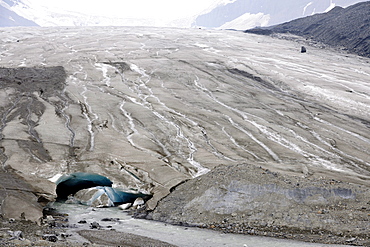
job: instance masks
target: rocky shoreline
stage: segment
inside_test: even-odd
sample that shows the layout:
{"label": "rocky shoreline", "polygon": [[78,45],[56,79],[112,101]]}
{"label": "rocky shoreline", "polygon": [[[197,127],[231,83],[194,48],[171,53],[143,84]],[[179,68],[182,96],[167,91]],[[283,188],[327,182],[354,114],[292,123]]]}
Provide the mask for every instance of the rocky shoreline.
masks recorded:
{"label": "rocky shoreline", "polygon": [[[134,246],[173,247],[176,246],[156,239],[150,238],[128,233],[118,232],[111,228],[101,226],[97,221],[90,224],[90,230],[77,230],[77,227],[68,223],[68,216],[57,217],[48,215],[44,220],[42,225],[39,225],[33,222],[18,220],[0,220],[0,246],[5,246],[9,247],[16,246],[51,246],[55,247],[74,246],[93,246],[97,247],[104,246]],[[73,234],[69,233],[70,228],[76,228],[76,230]],[[71,240],[72,235],[75,239],[77,235],[80,241],[76,241],[76,239]],[[81,224],[87,224],[87,222],[85,223],[81,222]]]}

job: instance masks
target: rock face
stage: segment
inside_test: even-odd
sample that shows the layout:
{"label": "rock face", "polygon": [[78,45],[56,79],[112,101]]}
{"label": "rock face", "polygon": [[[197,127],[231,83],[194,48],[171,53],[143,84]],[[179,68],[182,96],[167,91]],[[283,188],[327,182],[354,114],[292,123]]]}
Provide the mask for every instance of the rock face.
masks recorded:
{"label": "rock face", "polygon": [[55,185],[49,181],[41,180],[36,177],[32,184],[28,183],[26,179],[21,177],[11,170],[7,170],[6,172],[0,172],[0,178],[1,190],[0,188],[1,215],[5,218],[11,218],[15,219],[28,220],[40,223],[43,215],[42,211],[47,202],[52,201],[55,197]]}
{"label": "rock face", "polygon": [[77,172],[94,173],[107,177],[117,188],[132,189],[154,195],[147,203],[147,209],[154,209],[158,201],[170,193],[171,189],[184,181],[202,176],[217,166],[251,163],[284,173],[316,177],[327,177],[368,186],[370,175],[369,145],[370,141],[369,59],[347,56],[307,46],[308,52],[303,55],[298,52],[301,45],[292,42],[239,32],[190,29],[179,29],[96,27],[77,28],[5,28],[0,30],[1,49],[0,58],[0,174],[5,177],[16,174],[25,184],[15,189],[1,180],[2,199],[16,191],[26,192],[34,198],[29,202],[37,202],[40,194],[43,201],[52,200],[56,186],[47,186],[49,178]]}
{"label": "rock face", "polygon": [[[311,16],[294,20],[289,22],[266,28],[266,29],[276,33],[289,33],[305,37],[306,38],[332,46],[344,48],[353,53],[363,56],[370,57],[370,2],[359,3],[346,8],[336,7],[327,13],[322,14],[318,14]],[[263,34],[268,34],[268,31],[261,31],[258,29],[247,30],[249,32]]]}
{"label": "rock face", "polygon": [[370,209],[369,203],[370,193],[367,187],[350,184],[334,180],[330,180],[307,178],[284,175],[251,165],[243,164],[244,165],[220,166],[207,174],[178,186],[172,193],[161,201],[156,209],[148,215],[148,218],[177,224],[186,224],[220,229],[228,232],[243,233],[262,231],[274,232],[280,234],[311,232],[313,234],[322,233],[327,236],[329,235],[348,236],[368,242],[370,239],[368,233],[368,220]]}

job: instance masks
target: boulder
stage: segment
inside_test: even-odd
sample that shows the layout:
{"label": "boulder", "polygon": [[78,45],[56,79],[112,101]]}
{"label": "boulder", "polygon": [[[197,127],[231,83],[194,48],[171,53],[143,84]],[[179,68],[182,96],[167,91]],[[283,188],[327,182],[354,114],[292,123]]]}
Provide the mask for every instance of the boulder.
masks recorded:
{"label": "boulder", "polygon": [[42,236],[43,240],[46,240],[50,242],[57,242],[58,240],[58,238],[56,234],[46,234]]}
{"label": "boulder", "polygon": [[2,202],[0,206],[0,212],[3,217],[9,219],[29,220],[41,224],[41,219],[43,216],[43,207],[49,202],[55,200],[55,185],[47,180],[39,178],[34,178],[36,182],[31,185],[32,177],[28,176],[22,176],[10,169],[0,171],[0,202]]}
{"label": "boulder", "polygon": [[145,202],[143,198],[137,198],[134,202],[132,206],[135,208],[141,208],[145,203]]}
{"label": "boulder", "polygon": [[9,231],[10,239],[24,240],[23,239],[23,232],[21,231]]}
{"label": "boulder", "polygon": [[43,216],[43,208],[37,201],[37,197],[29,193],[22,192],[18,192],[11,195],[6,196],[2,204],[1,208],[1,212],[4,218],[12,218],[20,220],[29,220],[40,224],[41,220]]}
{"label": "boulder", "polygon": [[132,203],[124,203],[126,204],[122,204],[117,207],[122,210],[126,210],[130,208],[132,205]]}
{"label": "boulder", "polygon": [[100,224],[94,221],[94,222],[90,224],[90,228],[93,229],[100,229],[101,228]]}

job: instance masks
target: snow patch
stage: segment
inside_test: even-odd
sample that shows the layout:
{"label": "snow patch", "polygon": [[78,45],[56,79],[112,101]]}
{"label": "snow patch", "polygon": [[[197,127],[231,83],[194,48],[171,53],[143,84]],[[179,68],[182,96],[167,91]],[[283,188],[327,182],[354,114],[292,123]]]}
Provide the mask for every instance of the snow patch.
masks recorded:
{"label": "snow patch", "polygon": [[329,2],[331,2],[329,7],[324,11],[325,13],[328,12],[333,9],[336,5],[335,2],[334,4],[332,0]]}
{"label": "snow patch", "polygon": [[267,26],[269,23],[270,19],[270,15],[265,15],[264,13],[260,13],[254,14],[247,13],[231,21],[226,23],[219,28],[222,29],[232,29],[243,30],[250,29],[256,27]]}
{"label": "snow patch", "polygon": [[307,8],[313,4],[313,2],[308,3],[305,7],[304,7],[302,15],[305,16],[306,14],[306,12]]}

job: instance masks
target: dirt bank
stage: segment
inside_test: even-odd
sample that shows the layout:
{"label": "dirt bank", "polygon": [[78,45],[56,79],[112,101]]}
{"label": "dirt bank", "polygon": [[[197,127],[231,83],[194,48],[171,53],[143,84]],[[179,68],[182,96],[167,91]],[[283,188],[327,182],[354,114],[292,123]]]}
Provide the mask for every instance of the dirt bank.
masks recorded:
{"label": "dirt bank", "polygon": [[221,166],[203,176],[180,185],[168,196],[162,200],[154,211],[148,214],[147,218],[175,224],[198,226],[218,230],[229,233],[236,233],[289,238],[313,242],[361,245],[370,246],[370,238],[368,230],[370,215],[370,194],[367,187],[334,180],[311,177],[303,177],[285,175],[248,164]]}

